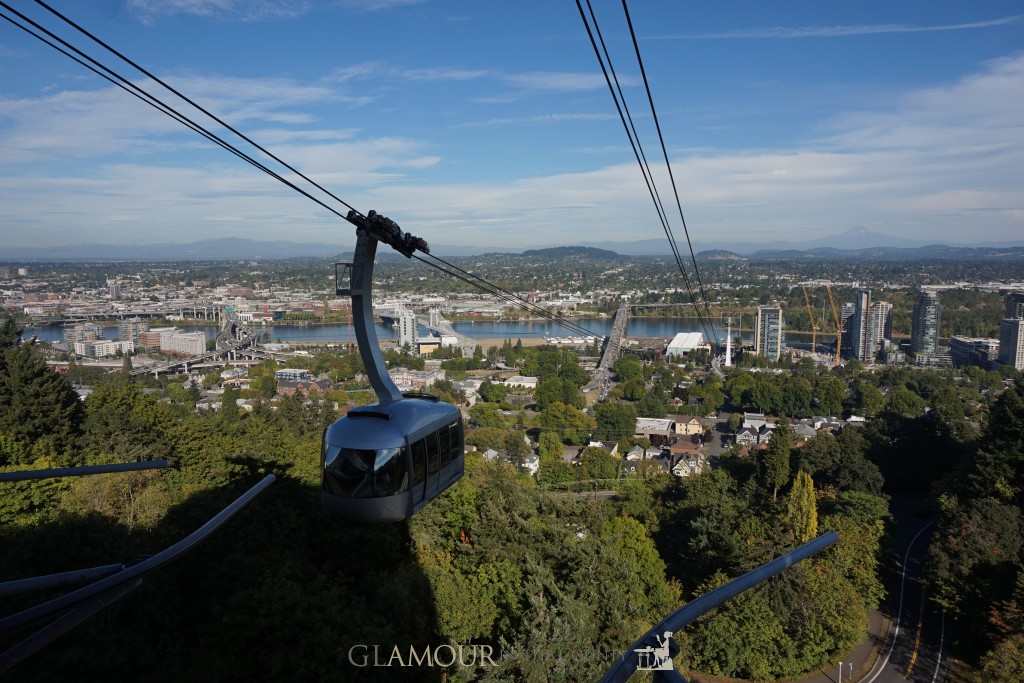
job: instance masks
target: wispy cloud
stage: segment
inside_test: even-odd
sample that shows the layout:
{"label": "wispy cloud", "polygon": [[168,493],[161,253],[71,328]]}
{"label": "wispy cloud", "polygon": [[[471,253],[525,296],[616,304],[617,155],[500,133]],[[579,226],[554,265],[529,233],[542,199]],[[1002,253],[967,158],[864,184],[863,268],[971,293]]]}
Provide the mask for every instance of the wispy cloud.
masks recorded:
{"label": "wispy cloud", "polygon": [[[500,70],[485,68],[443,67],[406,68],[379,62],[368,62],[335,68],[325,79],[329,82],[345,82],[360,79],[389,79],[413,81],[464,81],[491,79],[522,90],[572,92],[595,90],[605,88],[605,82],[600,74],[583,72],[538,71],[522,72],[505,72]],[[639,84],[639,79],[626,75],[619,78],[623,86],[634,86]]]}
{"label": "wispy cloud", "polygon": [[716,32],[654,35],[644,37],[650,40],[696,40],[735,39],[784,39],[827,38],[883,34],[916,33],[954,31],[993,28],[1018,22],[1024,15],[1013,15],[990,20],[952,24],[930,25],[893,24],[837,25],[790,27],[781,26]]}
{"label": "wispy cloud", "polygon": [[377,11],[419,4],[427,0],[338,0],[337,4],[352,9],[363,11]]}
{"label": "wispy cloud", "polygon": [[579,113],[554,113],[528,116],[492,118],[480,121],[471,121],[458,124],[452,127],[458,128],[481,127],[558,123],[574,121],[601,121],[613,119],[615,115],[611,113],[595,113],[581,112]]}
{"label": "wispy cloud", "polygon": [[311,0],[127,0],[127,7],[133,11],[145,22],[152,22],[162,15],[178,15],[182,14],[207,17],[229,18],[247,21],[288,18],[304,15],[312,6]]}

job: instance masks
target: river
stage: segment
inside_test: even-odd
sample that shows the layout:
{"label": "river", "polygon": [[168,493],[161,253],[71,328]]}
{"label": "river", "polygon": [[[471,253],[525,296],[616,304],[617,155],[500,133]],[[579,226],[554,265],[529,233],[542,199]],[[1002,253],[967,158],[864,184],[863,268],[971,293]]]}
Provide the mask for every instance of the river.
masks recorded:
{"label": "river", "polygon": [[[459,321],[452,324],[456,331],[471,338],[483,339],[522,338],[553,336],[572,336],[576,334],[551,321]],[[257,327],[267,331],[273,342],[323,343],[356,341],[351,324],[305,325],[277,324]],[[631,337],[658,337],[669,338],[680,332],[701,331],[701,326],[697,318],[635,318],[630,318],[627,335]],[[64,329],[57,326],[26,327],[25,337],[37,336],[43,342],[61,341]],[[610,319],[577,319],[575,323],[599,335],[609,334],[612,323]],[[378,323],[375,328],[380,339],[393,339],[397,337],[396,329]],[[218,328],[214,325],[195,326],[189,324],[187,331],[204,331],[209,340],[216,336]],[[791,341],[786,334],[785,344],[799,347],[808,345],[804,334],[794,334]],[[118,331],[116,326],[104,326],[104,338],[117,339]],[[751,332],[742,332],[744,343],[752,343]],[[831,341],[830,337],[819,334],[821,343]],[[719,327],[718,334],[724,337],[725,330]]]}

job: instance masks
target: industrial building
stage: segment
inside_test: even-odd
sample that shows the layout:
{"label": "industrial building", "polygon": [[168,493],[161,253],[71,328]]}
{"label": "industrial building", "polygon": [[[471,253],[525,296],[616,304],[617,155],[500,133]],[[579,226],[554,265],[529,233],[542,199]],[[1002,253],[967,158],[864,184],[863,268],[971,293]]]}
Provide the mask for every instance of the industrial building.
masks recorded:
{"label": "industrial building", "polygon": [[701,332],[681,332],[676,334],[666,347],[666,355],[670,358],[678,358],[685,357],[694,350],[703,349],[710,349],[710,345],[707,344]]}

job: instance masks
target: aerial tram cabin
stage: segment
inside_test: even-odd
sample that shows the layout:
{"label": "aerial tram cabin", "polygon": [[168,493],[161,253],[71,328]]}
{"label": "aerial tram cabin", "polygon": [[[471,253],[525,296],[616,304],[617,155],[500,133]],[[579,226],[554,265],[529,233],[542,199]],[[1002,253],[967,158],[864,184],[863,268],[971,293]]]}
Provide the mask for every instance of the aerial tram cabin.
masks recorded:
{"label": "aerial tram cabin", "polygon": [[[426,243],[404,232],[392,221],[371,211],[366,217],[353,213],[348,218],[357,224],[357,242],[352,264],[336,264],[336,290],[338,295],[351,295],[354,327],[361,358],[379,403],[354,409],[325,430],[321,453],[321,497],[324,508],[352,520],[377,522],[399,521],[409,517],[460,479],[464,470],[464,435],[461,414],[456,407],[427,394],[402,394],[389,377],[372,322],[372,275],[377,243],[383,241],[408,257],[416,250],[428,251]],[[345,287],[343,270],[348,272],[349,282]]]}

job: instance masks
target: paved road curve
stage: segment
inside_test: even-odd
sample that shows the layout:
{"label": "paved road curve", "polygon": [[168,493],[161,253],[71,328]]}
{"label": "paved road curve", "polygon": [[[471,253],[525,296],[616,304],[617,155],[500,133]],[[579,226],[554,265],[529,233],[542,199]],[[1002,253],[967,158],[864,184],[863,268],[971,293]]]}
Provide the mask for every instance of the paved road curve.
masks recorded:
{"label": "paved road curve", "polygon": [[905,510],[894,500],[895,515],[899,521],[895,547],[902,550],[902,558],[898,549],[886,560],[889,567],[889,606],[892,622],[887,640],[883,645],[879,658],[869,672],[860,679],[861,683],[898,683],[913,681],[926,683],[946,680],[942,652],[945,639],[945,619],[940,609],[930,602],[923,581],[923,576],[929,542],[935,523],[914,516],[909,508]]}

